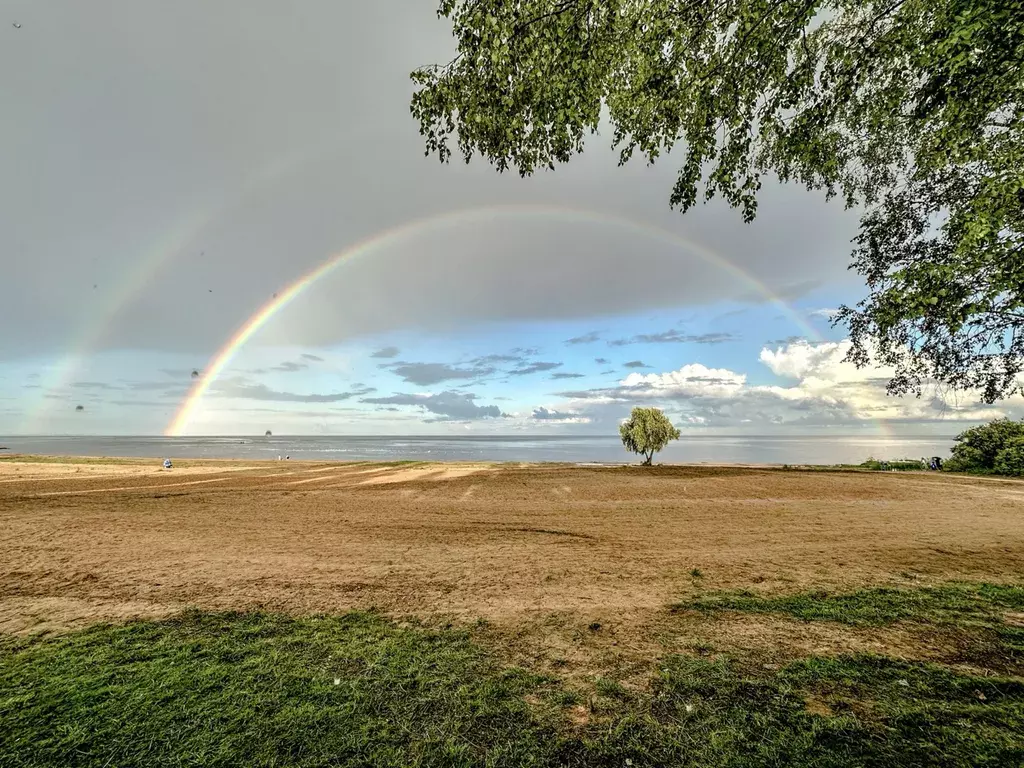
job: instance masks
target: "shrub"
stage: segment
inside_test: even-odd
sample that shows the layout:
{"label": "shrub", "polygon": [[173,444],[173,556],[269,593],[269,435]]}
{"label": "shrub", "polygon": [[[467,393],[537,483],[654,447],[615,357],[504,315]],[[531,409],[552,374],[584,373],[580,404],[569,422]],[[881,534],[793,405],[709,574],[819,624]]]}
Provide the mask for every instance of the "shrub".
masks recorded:
{"label": "shrub", "polygon": [[995,471],[1000,475],[1020,476],[1024,475],[1024,438],[1014,438],[996,455],[995,464]]}
{"label": "shrub", "polygon": [[960,472],[983,472],[984,457],[980,450],[968,445],[963,445],[954,447],[952,457],[943,463],[943,469],[947,471]]}
{"label": "shrub", "polygon": [[997,467],[997,459],[1003,451],[1008,449],[1019,441],[1024,441],[1024,422],[1003,418],[966,430],[955,438],[957,444],[953,449],[951,459],[945,463],[945,468],[952,471],[1004,473],[1000,466],[1008,468],[1014,466],[1014,456],[1019,449],[1013,449]]}
{"label": "shrub", "polygon": [[889,468],[899,471],[917,471],[926,469],[926,464],[920,460],[912,459],[902,459],[889,462],[888,463]]}
{"label": "shrub", "polygon": [[885,461],[870,458],[858,466],[865,469],[880,471],[887,471],[891,470],[904,471],[912,471],[925,470],[927,467],[924,461],[913,459],[905,459]]}

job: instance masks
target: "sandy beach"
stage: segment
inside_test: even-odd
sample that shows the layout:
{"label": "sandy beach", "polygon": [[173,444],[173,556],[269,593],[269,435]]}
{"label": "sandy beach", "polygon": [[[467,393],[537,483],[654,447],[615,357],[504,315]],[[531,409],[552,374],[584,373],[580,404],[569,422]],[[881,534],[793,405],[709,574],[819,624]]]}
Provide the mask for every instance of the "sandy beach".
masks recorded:
{"label": "sandy beach", "polygon": [[[173,764],[175,751],[190,756],[179,764],[215,764],[230,740],[233,764],[451,765],[447,758],[416,760],[437,738],[438,722],[477,751],[486,728],[508,728],[487,738],[499,753],[516,737],[542,759],[508,764],[606,766],[608,749],[638,765],[721,765],[718,755],[696,763],[693,755],[758,750],[839,755],[837,765],[1016,765],[1024,751],[1019,732],[1024,554],[1024,482],[948,475],[735,466],[590,466],[546,464],[180,461],[165,471],[155,459],[0,459],[0,686],[14,692],[0,702],[0,720],[13,729],[25,765]],[[384,744],[396,760],[377,764],[363,757]],[[577,757],[545,752],[560,744]],[[261,762],[247,757],[254,749],[271,755]],[[850,750],[879,755],[864,762]],[[294,764],[298,753],[321,756]],[[935,760],[915,760],[924,748]]]}
{"label": "sandy beach", "polygon": [[396,615],[443,616],[508,624],[534,623],[552,616],[644,626],[694,589],[693,569],[700,570],[701,586],[771,593],[957,579],[1005,581],[1024,572],[1024,484],[944,475],[791,471],[751,466],[584,467],[567,465],[407,464],[191,461],[164,471],[156,460],[35,460],[9,457],[0,464],[0,628],[15,632],[80,626],[98,620],[161,616],[186,608],[266,608],[296,614],[376,607]]}

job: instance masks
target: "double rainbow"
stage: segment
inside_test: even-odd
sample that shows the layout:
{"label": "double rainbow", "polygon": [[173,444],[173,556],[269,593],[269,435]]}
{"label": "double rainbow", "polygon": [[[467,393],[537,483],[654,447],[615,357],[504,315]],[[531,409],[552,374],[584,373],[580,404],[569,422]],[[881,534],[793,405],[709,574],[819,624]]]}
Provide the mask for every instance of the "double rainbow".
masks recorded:
{"label": "double rainbow", "polygon": [[463,209],[417,219],[367,237],[328,259],[281,290],[247,319],[209,361],[202,377],[195,382],[164,431],[165,436],[180,436],[184,434],[200,406],[204,395],[240,350],[269,320],[311,286],[342,264],[358,257],[365,256],[436,229],[502,217],[526,216],[572,222],[611,225],[682,248],[706,262],[726,271],[773,303],[810,338],[821,341],[820,335],[805,319],[762,282],[714,251],[660,227],[614,215],[582,209],[533,205],[502,205]]}

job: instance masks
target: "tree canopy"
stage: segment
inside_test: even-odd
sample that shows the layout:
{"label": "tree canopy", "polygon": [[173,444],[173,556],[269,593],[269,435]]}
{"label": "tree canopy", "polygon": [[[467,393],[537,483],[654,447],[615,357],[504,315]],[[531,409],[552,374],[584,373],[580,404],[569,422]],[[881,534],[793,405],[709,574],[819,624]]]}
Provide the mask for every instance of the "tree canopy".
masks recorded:
{"label": "tree canopy", "polygon": [[758,192],[767,173],[823,192],[863,211],[850,266],[865,278],[869,295],[854,307],[843,307],[837,319],[850,328],[853,362],[894,366],[891,393],[919,392],[923,383],[933,379],[960,388],[978,388],[988,403],[1020,389],[1017,376],[1024,361],[1024,0],[441,0],[438,14],[451,20],[459,54],[448,65],[423,67],[411,75],[418,86],[410,104],[430,154],[449,161],[452,136],[467,163],[477,153],[502,171],[513,169],[524,175],[569,161],[606,119],[622,164],[638,153],[652,163],[671,151],[680,168],[669,202],[685,212],[702,199],[722,196],[749,221],[756,216]]}
{"label": "tree canopy", "polygon": [[1017,475],[1024,474],[1024,422],[1005,419],[998,419],[986,424],[980,425],[964,431],[955,438],[957,443],[953,449],[951,458],[946,462],[944,468],[951,471],[959,471]]}
{"label": "tree canopy", "polygon": [[651,465],[654,453],[664,449],[671,440],[679,439],[680,433],[662,411],[656,408],[634,407],[629,420],[620,425],[620,437],[626,450],[644,456],[644,465]]}

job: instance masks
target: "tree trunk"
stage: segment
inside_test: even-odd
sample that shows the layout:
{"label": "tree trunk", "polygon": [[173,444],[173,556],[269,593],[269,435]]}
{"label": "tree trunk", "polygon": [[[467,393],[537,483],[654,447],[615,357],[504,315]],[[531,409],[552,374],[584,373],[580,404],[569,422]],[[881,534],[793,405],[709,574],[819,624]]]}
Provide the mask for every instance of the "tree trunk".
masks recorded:
{"label": "tree trunk", "polygon": [[646,455],[644,461],[642,465],[645,466],[652,466],[653,452]]}

